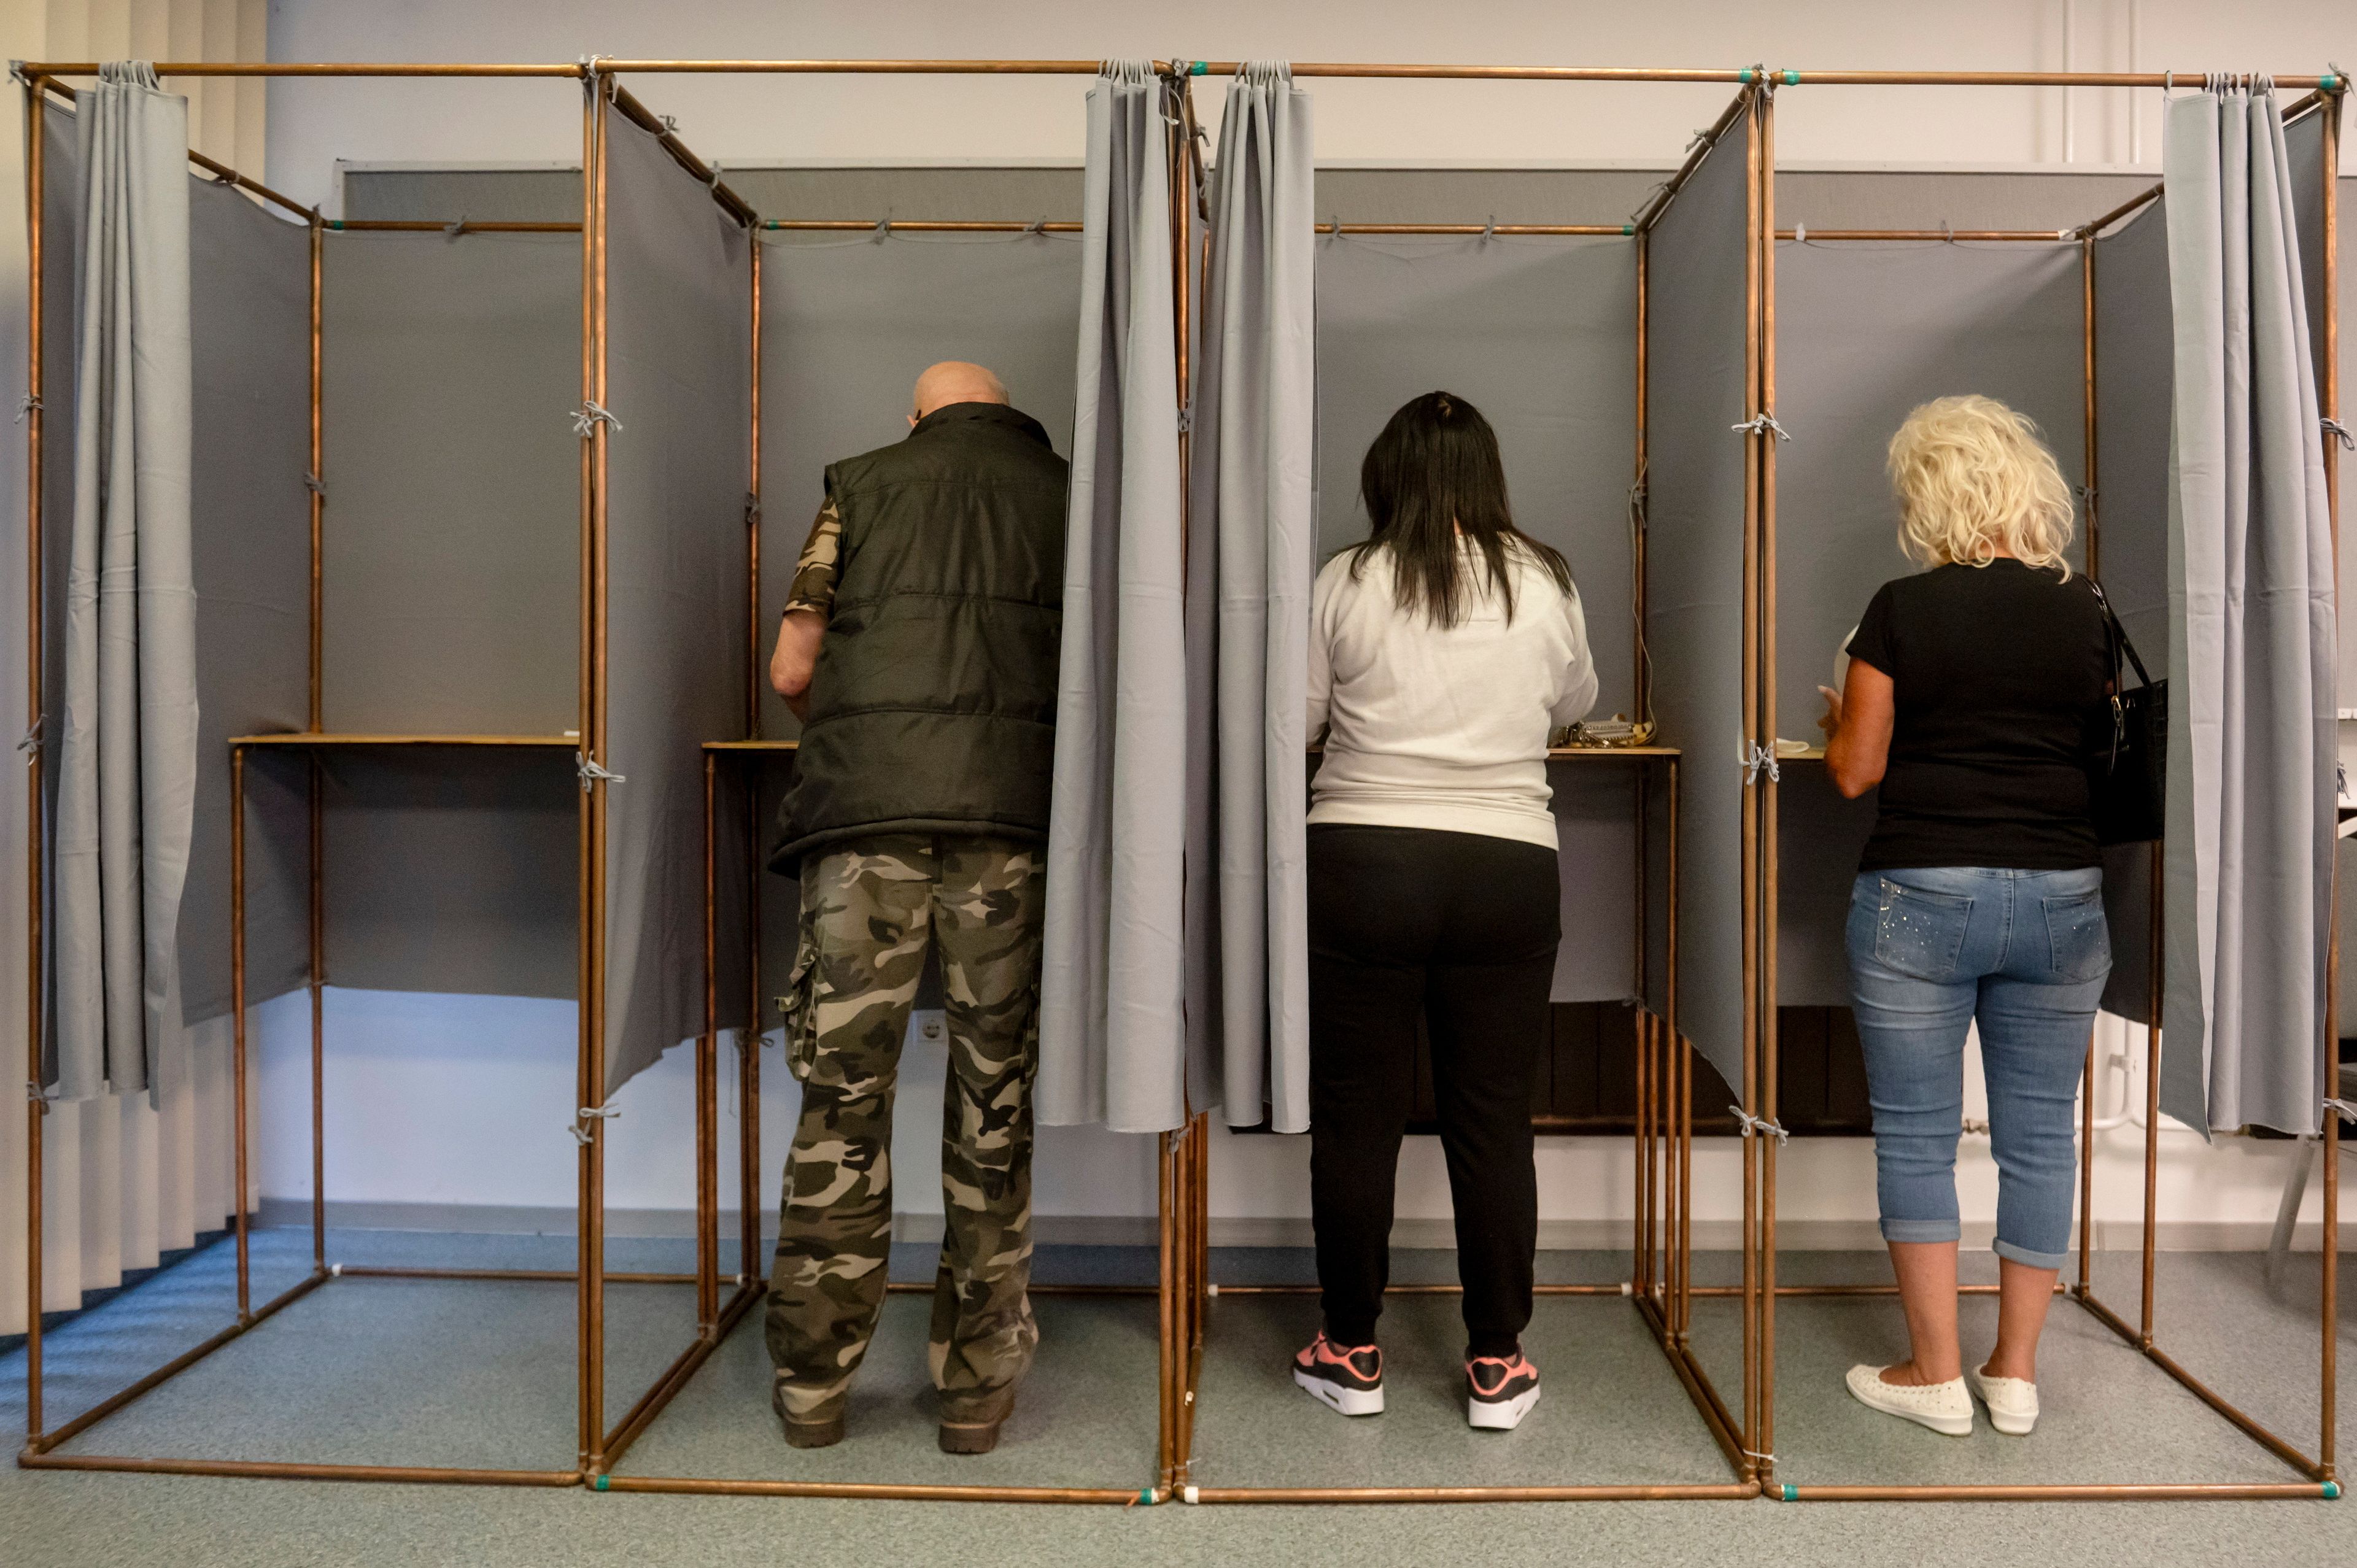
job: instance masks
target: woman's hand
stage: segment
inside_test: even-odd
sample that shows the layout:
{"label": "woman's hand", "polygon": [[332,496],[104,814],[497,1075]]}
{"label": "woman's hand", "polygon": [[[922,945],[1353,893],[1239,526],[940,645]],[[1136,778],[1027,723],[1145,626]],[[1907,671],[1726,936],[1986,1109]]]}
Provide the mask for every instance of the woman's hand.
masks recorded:
{"label": "woman's hand", "polygon": [[1895,725],[1895,691],[1891,678],[1864,660],[1853,658],[1847,669],[1845,692],[1839,695],[1821,688],[1827,699],[1827,714],[1821,723],[1829,735],[1824,759],[1830,779],[1844,798],[1856,799],[1882,781]]}
{"label": "woman's hand", "polygon": [[1829,742],[1839,730],[1842,717],[1842,695],[1830,687],[1820,685],[1817,689],[1825,701],[1825,712],[1817,719],[1817,725]]}

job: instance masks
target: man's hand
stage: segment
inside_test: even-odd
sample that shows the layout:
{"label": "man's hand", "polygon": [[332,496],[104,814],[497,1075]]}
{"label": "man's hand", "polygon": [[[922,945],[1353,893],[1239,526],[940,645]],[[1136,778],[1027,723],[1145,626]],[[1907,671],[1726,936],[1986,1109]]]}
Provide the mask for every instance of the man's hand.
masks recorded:
{"label": "man's hand", "polygon": [[807,718],[809,689],[826,624],[825,618],[813,609],[795,609],[784,615],[770,670],[771,684],[799,721]]}

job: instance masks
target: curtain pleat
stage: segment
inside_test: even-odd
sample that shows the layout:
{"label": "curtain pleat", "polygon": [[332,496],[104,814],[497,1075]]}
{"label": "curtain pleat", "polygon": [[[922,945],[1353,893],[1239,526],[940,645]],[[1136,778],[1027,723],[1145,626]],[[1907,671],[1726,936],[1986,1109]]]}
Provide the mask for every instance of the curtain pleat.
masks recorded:
{"label": "curtain pleat", "polygon": [[1041,989],[1036,1116],[1045,1125],[1103,1122],[1116,1132],[1156,1132],[1178,1127],[1186,1119],[1183,938],[1186,685],[1176,329],[1166,89],[1148,61],[1108,62],[1088,98],[1082,292]]}
{"label": "curtain pleat", "polygon": [[1201,346],[1193,380],[1188,620],[1190,710],[1188,908],[1189,1049],[1232,1123],[1296,1133],[1308,1130],[1306,670],[1317,524],[1316,334],[1312,103],[1282,62],[1248,62],[1229,86],[1211,194],[1211,253],[1204,281]]}
{"label": "curtain pleat", "polygon": [[[53,1100],[43,1120],[44,1312],[70,1312],[81,1307],[88,1293],[108,1290],[226,1227],[235,1208],[230,1020],[222,1017],[188,1029],[165,1058],[168,1069],[144,1084],[76,1100]],[[75,458],[75,215],[81,202],[79,118],[54,104],[44,111],[50,196],[48,216],[49,318],[45,392],[51,533],[61,538],[69,527]],[[20,1112],[0,1121],[0,1337],[26,1330],[26,1119]],[[204,149],[250,173],[261,173],[261,82],[214,88],[222,112],[207,117]],[[45,1051],[27,1050],[22,1025],[5,1030],[5,1080],[22,1085],[55,1065]],[[63,695],[60,668],[48,671],[51,722],[40,734],[52,778],[56,779]],[[0,988],[14,1018],[25,1017],[21,972]],[[173,156],[172,177],[185,195],[190,177],[183,145]],[[10,916],[14,952],[23,951],[21,916]],[[16,881],[10,910],[23,908],[22,881]],[[258,1202],[258,1169],[246,1201]],[[176,104],[145,106],[167,116]]]}
{"label": "curtain pleat", "polygon": [[2228,1130],[2254,1124],[2303,1133],[2319,1126],[2336,749],[2334,587],[2318,397],[2284,128],[2272,89],[2212,82],[2211,91],[2172,98],[2164,132],[2174,347],[2175,408],[2169,493],[2171,725],[2165,874],[2164,1110],[2198,1129]]}

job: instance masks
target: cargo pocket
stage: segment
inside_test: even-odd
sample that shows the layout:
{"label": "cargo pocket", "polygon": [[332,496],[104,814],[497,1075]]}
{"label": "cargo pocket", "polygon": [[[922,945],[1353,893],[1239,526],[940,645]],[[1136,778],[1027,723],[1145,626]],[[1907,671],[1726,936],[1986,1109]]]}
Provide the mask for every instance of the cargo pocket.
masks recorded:
{"label": "cargo pocket", "polygon": [[1911,887],[1884,876],[1879,881],[1874,953],[1878,962],[1909,977],[1943,983],[1953,979],[1965,937],[1974,901],[1971,897]]}
{"label": "cargo pocket", "polygon": [[[797,1081],[807,1081],[817,1056],[816,996],[818,975],[816,925],[811,898],[805,895],[801,910],[794,957],[784,993],[778,1000],[782,1024],[782,1041],[787,1069]],[[806,877],[805,888],[816,881]]]}
{"label": "cargo pocket", "polygon": [[2050,940],[2052,969],[2057,982],[2083,983],[2104,978],[2113,965],[2108,929],[2101,892],[2099,888],[2082,893],[2041,899]]}

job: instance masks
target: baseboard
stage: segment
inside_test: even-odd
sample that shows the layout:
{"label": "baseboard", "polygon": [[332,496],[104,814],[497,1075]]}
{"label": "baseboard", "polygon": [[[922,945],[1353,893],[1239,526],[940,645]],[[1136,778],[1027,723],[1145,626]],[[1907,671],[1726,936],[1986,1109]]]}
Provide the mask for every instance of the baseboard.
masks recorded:
{"label": "baseboard", "polygon": [[[327,1224],[337,1229],[569,1236],[577,1229],[573,1208],[329,1201],[326,1206]],[[1154,1246],[1160,1231],[1155,1216],[1035,1216],[1034,1240],[1042,1245]],[[2164,1221],[2157,1228],[2158,1251],[2192,1252],[2264,1252],[2273,1234],[2268,1221]],[[1775,1237],[1779,1251],[1880,1251],[1883,1242],[1872,1219],[1780,1219]],[[1310,1220],[1306,1217],[1213,1217],[1210,1242],[1219,1247],[1306,1248],[1314,1244]],[[1619,1251],[1630,1246],[1631,1224],[1627,1219],[1542,1220],[1538,1246],[1546,1251]],[[694,1212],[685,1209],[610,1208],[607,1215],[607,1236],[618,1239],[669,1239],[693,1236]],[[1393,1227],[1393,1244],[1403,1249],[1452,1249],[1454,1222],[1447,1219],[1403,1219]],[[1740,1221],[1696,1219],[1691,1229],[1695,1248],[1706,1251],[1739,1251],[1743,1235]],[[2142,1228],[2136,1221],[2097,1220],[2093,1240],[2097,1251],[2135,1251],[2141,1246]],[[894,1240],[929,1245],[941,1240],[943,1221],[939,1215],[902,1214],[894,1219]],[[308,1200],[264,1197],[255,1222],[269,1226],[308,1225]],[[1980,1221],[1963,1227],[1965,1250],[1986,1251],[1993,1238],[1994,1224]],[[2309,1223],[2296,1228],[2293,1251],[2313,1252],[2321,1246],[2321,1225]],[[718,1219],[722,1237],[737,1234],[737,1212],[725,1209]],[[2357,1250],[2357,1227],[2350,1227],[2344,1250]],[[763,1237],[774,1235],[774,1218],[764,1215]]]}

